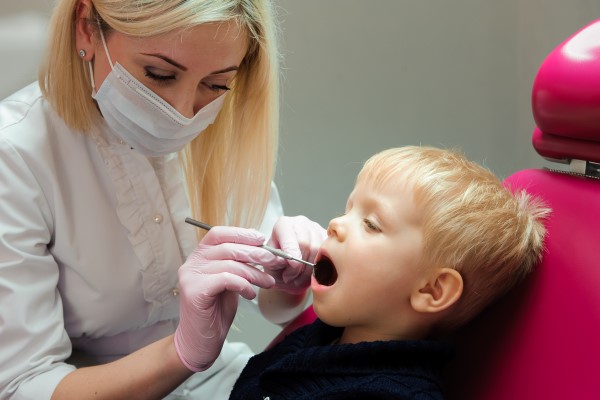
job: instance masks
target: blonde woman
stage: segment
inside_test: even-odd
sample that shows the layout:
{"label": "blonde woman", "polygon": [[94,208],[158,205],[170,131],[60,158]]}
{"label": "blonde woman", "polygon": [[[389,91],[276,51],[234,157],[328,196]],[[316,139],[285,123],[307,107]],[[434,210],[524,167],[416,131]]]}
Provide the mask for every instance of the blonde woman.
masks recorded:
{"label": "blonde woman", "polygon": [[[0,102],[0,280],[0,399],[226,398],[241,369],[252,354],[245,344],[224,342],[240,297],[255,298],[255,285],[261,288],[259,304],[264,314],[277,323],[290,319],[304,302],[311,274],[299,262],[287,262],[259,247],[269,235],[271,243],[296,256],[312,260],[324,236],[323,228],[303,217],[282,217],[281,204],[272,182],[277,146],[278,114],[278,56],[273,11],[269,0],[58,0],[51,22],[48,51],[38,81]],[[204,236],[183,222],[188,215],[217,226]],[[263,264],[264,272],[247,264]]]}

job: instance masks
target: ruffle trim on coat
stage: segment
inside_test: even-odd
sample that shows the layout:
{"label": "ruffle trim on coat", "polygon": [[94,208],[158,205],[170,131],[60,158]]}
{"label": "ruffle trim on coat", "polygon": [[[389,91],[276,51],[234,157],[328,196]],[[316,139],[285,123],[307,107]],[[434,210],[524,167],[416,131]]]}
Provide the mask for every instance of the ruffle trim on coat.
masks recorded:
{"label": "ruffle trim on coat", "polygon": [[[100,133],[96,132],[92,134],[100,154],[106,165],[106,170],[113,183],[116,200],[116,214],[128,233],[128,238],[140,264],[144,299],[152,304],[146,324],[149,325],[162,320],[176,317],[178,302],[172,301],[177,289],[177,270],[184,260],[184,250],[178,244],[194,242],[187,237],[194,232],[189,228],[186,232],[180,222],[172,223],[170,208],[166,201],[170,193],[176,193],[174,187],[181,183],[176,179],[169,179],[165,171],[173,167],[166,164],[178,163],[177,156],[171,157],[168,161],[158,160],[152,165],[145,156],[132,150],[129,146],[107,131]],[[160,229],[171,229],[171,235],[160,231],[152,232]],[[187,199],[183,196],[183,206],[187,210]],[[154,222],[154,218],[160,218],[160,225]],[[174,226],[179,226],[179,232],[175,232]],[[182,206],[180,200],[176,207]],[[164,177],[159,181],[159,174]],[[180,211],[176,215],[181,218]],[[161,188],[161,184],[168,185]],[[186,239],[178,240],[182,236]],[[162,212],[157,213],[156,208]]]}

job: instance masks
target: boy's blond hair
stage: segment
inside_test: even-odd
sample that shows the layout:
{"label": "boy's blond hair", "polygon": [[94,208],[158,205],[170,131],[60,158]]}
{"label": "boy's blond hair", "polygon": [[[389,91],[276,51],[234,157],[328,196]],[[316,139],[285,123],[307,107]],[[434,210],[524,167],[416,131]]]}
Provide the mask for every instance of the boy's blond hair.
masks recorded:
{"label": "boy's blond hair", "polygon": [[[96,30],[99,22],[106,37],[115,31],[135,37],[150,37],[181,29],[187,29],[207,23],[237,22],[248,38],[249,48],[231,85],[232,90],[226,94],[225,103],[216,120],[184,150],[184,158],[193,213],[196,217],[214,225],[229,224],[258,227],[266,209],[275,168],[278,140],[279,108],[279,66],[278,37],[273,6],[270,0],[168,0],[144,2],[137,0],[92,0],[93,12],[89,19],[90,29]],[[70,128],[89,134],[101,116],[91,96],[92,90],[87,65],[80,59],[75,43],[75,25],[79,0],[58,0],[50,24],[48,46],[44,62],[39,72],[39,82],[42,92],[57,113]]]}
{"label": "boy's blond hair", "polygon": [[468,160],[460,151],[421,146],[409,146],[385,150],[367,160],[356,181],[365,179],[376,185],[391,184],[400,177],[413,186],[415,204],[421,215],[423,234],[423,248],[422,267],[452,268],[460,272],[464,286],[462,296],[437,328],[444,330],[452,329],[468,321],[492,301],[507,291],[528,274],[542,256],[545,233],[543,222],[550,212],[540,200],[532,197],[524,191],[512,192],[489,169]]}

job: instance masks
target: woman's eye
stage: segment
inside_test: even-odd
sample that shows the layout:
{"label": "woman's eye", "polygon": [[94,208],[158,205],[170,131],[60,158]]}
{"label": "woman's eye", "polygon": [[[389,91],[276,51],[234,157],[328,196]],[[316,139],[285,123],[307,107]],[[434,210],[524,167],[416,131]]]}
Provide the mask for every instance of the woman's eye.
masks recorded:
{"label": "woman's eye", "polygon": [[369,220],[368,219],[364,219],[364,222],[367,228],[374,231],[379,232],[380,232],[380,228],[373,223]]}
{"label": "woman's eye", "polygon": [[230,87],[223,85],[211,84],[207,83],[204,85],[212,91],[217,92],[229,91],[230,89]]}
{"label": "woman's eye", "polygon": [[149,69],[145,69],[145,76],[149,78],[158,82],[164,82],[172,80],[175,80],[175,75],[166,75],[160,74],[153,72]]}

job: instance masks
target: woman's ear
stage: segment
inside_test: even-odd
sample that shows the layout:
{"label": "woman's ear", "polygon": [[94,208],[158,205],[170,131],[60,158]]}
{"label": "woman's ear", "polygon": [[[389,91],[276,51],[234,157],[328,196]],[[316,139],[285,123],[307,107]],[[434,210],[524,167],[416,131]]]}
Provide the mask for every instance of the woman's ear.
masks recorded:
{"label": "woman's ear", "polygon": [[425,313],[431,313],[443,311],[457,302],[462,295],[463,287],[463,280],[461,274],[456,270],[449,268],[440,268],[435,271],[426,282],[411,295],[411,305],[415,311]]}
{"label": "woman's ear", "polygon": [[83,51],[80,55],[83,60],[90,61],[93,59],[95,46],[94,45],[93,36],[94,30],[90,25],[90,18],[92,14],[92,4],[90,0],[80,0],[76,7],[75,16],[75,42],[77,51],[79,52]]}

